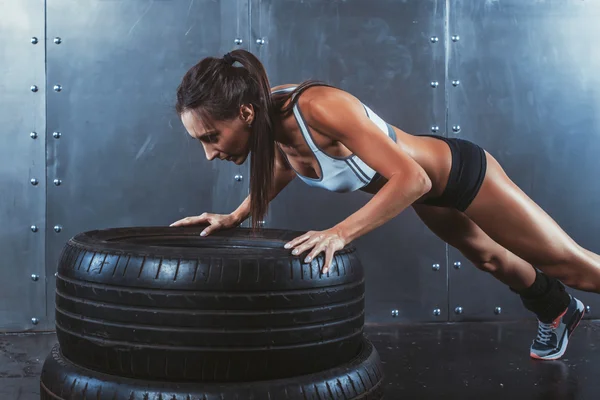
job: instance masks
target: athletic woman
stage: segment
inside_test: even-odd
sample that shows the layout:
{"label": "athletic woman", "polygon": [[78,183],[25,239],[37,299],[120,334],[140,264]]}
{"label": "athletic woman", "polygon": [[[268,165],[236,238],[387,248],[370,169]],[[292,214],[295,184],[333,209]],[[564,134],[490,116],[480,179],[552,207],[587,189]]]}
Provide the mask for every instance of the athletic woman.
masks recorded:
{"label": "athletic woman", "polygon": [[457,249],[479,269],[492,275],[520,296],[525,307],[536,314],[539,321],[538,334],[530,349],[531,357],[539,359],[558,359],[564,354],[570,336],[584,315],[584,304],[566,292],[564,285],[590,292],[600,292],[600,256],[583,248],[564,232],[557,223],[510,180],[494,157],[471,141],[432,135],[412,135],[383,121],[375,112],[349,93],[319,82],[307,81],[299,85],[284,85],[271,89],[264,67],[254,55],[244,50],[234,50],[221,58],[207,57],[187,71],[177,90],[176,110],[189,135],[200,142],[208,160],[221,159],[242,165],[251,152],[250,194],[238,208],[228,215],[206,213],[176,221],[171,226],[209,224],[201,235],[205,236],[217,230],[236,227],[252,214],[254,229],[266,213],[269,203],[296,176],[308,185],[338,192],[364,191],[373,195],[368,203],[344,220],[326,230],[307,232],[284,245],[295,255],[307,253],[306,264],[324,252],[323,274],[329,270],[335,252],[362,235],[380,226],[411,206],[427,226],[444,241]]}

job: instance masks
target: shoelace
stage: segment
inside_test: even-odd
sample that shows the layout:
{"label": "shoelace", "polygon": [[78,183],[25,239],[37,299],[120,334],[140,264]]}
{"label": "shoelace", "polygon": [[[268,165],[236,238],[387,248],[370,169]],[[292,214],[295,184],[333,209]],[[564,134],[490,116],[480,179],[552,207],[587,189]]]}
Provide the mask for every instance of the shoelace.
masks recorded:
{"label": "shoelace", "polygon": [[552,338],[553,326],[550,322],[550,324],[539,322],[538,331],[538,335],[536,339],[539,342],[545,345],[549,345],[548,341]]}

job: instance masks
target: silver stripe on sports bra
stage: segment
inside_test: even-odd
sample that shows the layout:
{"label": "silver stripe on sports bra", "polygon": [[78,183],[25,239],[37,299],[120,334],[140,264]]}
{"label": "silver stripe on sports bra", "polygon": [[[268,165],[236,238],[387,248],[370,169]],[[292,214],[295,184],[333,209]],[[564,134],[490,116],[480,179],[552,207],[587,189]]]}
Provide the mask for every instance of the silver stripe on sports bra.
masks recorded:
{"label": "silver stripe on sports bra", "polygon": [[[329,155],[324,152],[317,146],[307,125],[297,102],[293,108],[294,115],[304,138],[307,144],[315,156],[318,163],[321,174],[321,178],[312,178],[301,175],[296,171],[297,176],[307,184],[313,187],[317,187],[336,192],[349,192],[358,190],[369,184],[378,173],[370,167],[357,156],[353,154],[347,157],[337,157]],[[394,129],[369,108],[363,104],[367,116],[379,127],[384,134],[396,141],[396,137]],[[290,87],[272,92],[273,94],[280,93],[289,93],[297,87]],[[284,152],[280,149],[288,164],[293,169]]]}

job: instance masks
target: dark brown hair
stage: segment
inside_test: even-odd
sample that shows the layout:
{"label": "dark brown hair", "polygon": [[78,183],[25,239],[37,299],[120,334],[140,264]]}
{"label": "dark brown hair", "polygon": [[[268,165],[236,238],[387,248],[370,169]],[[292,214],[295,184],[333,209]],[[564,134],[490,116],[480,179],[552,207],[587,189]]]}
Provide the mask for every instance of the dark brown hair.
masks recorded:
{"label": "dark brown hair", "polygon": [[[272,185],[275,154],[275,142],[273,117],[277,114],[287,115],[292,109],[294,102],[290,102],[288,106],[282,108],[287,99],[311,86],[326,84],[315,81],[307,81],[298,86],[293,92],[272,97],[269,81],[264,67],[258,58],[246,50],[239,49],[230,52],[224,58],[206,57],[187,71],[177,89],[176,111],[179,115],[189,110],[197,113],[204,124],[210,121],[225,121],[236,117],[242,104],[252,104],[255,114],[249,146],[251,154],[250,175],[250,190],[252,229],[258,229],[260,220],[267,214],[269,202],[269,192]],[[232,66],[236,62],[240,63],[242,67]]]}

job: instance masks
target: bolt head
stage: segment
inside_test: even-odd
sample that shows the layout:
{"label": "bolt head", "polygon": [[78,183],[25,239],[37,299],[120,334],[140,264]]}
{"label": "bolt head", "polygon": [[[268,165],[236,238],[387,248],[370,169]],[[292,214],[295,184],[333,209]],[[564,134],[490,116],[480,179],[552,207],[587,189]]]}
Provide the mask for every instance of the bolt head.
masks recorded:
{"label": "bolt head", "polygon": [[440,269],[440,264],[433,264],[432,269],[435,271],[439,271]]}
{"label": "bolt head", "polygon": [[455,308],[455,313],[458,314],[462,314],[463,312],[463,308],[459,306]]}
{"label": "bolt head", "polygon": [[30,88],[30,89],[32,92],[36,92],[38,91],[38,87],[36,85],[32,85]]}
{"label": "bolt head", "polygon": [[256,38],[256,43],[259,45],[264,45],[266,42],[264,38],[258,38],[257,40]]}
{"label": "bolt head", "polygon": [[399,314],[399,310],[395,309],[393,310],[392,311],[392,315],[393,317],[397,317]]}
{"label": "bolt head", "polygon": [[591,311],[591,310],[590,306],[586,306],[586,313],[590,313]]}
{"label": "bolt head", "polygon": [[432,132],[438,132],[439,130],[439,126],[432,126],[431,129]]}
{"label": "bolt head", "polygon": [[57,139],[61,137],[61,133],[59,132],[54,132],[53,135],[53,137]]}
{"label": "bolt head", "polygon": [[459,132],[461,129],[462,128],[458,125],[454,125],[452,129],[453,129],[454,132]]}
{"label": "bolt head", "polygon": [[59,37],[55,37],[54,39],[54,43],[56,44],[60,44],[62,43],[62,39]]}
{"label": "bolt head", "polygon": [[36,132],[32,132],[31,131],[30,136],[32,139],[37,139],[38,135]]}
{"label": "bolt head", "polygon": [[38,42],[38,38],[36,37],[32,37],[31,39],[31,43],[33,44],[37,44]]}
{"label": "bolt head", "polygon": [[458,80],[453,80],[452,82],[453,86],[458,86],[460,83],[460,81]]}
{"label": "bolt head", "polygon": [[235,175],[234,179],[239,182],[240,181],[244,180],[243,179],[243,176],[238,174],[239,175]]}
{"label": "bolt head", "polygon": [[32,225],[30,228],[33,232],[37,232],[38,231],[38,227],[36,225]]}
{"label": "bolt head", "polygon": [[436,36],[434,36],[430,38],[431,43],[437,43],[439,40],[440,39]]}
{"label": "bolt head", "polygon": [[433,314],[435,316],[439,316],[441,315],[441,311],[438,307],[437,309],[434,309]]}
{"label": "bolt head", "polygon": [[494,313],[497,315],[501,314],[502,310],[501,307],[495,307]]}
{"label": "bolt head", "polygon": [[62,86],[60,85],[54,85],[54,91],[59,92],[62,90]]}
{"label": "bolt head", "polygon": [[236,45],[241,45],[243,42],[244,41],[240,38],[236,38],[234,42],[235,42]]}
{"label": "bolt head", "polygon": [[31,321],[33,325],[37,325],[39,322],[38,318],[32,318]]}
{"label": "bolt head", "polygon": [[57,233],[62,231],[62,226],[58,225],[54,226],[54,231],[57,232]]}
{"label": "bolt head", "polygon": [[434,88],[438,87],[439,86],[439,82],[436,81],[432,81],[430,84],[431,87]]}
{"label": "bolt head", "polygon": [[60,186],[62,182],[60,179],[54,179],[54,181],[53,181],[56,186]]}
{"label": "bolt head", "polygon": [[37,184],[38,186],[39,181],[37,179],[33,178],[30,181],[32,185],[36,186]]}
{"label": "bolt head", "polygon": [[455,262],[454,261],[454,265],[455,269],[460,269],[461,267],[461,262],[459,261]]}
{"label": "bolt head", "polygon": [[452,38],[452,41],[456,42],[460,40],[460,36],[458,35],[454,35],[450,38]]}
{"label": "bolt head", "polygon": [[38,281],[39,279],[39,275],[35,274],[33,274],[32,273],[31,278],[34,281]]}

